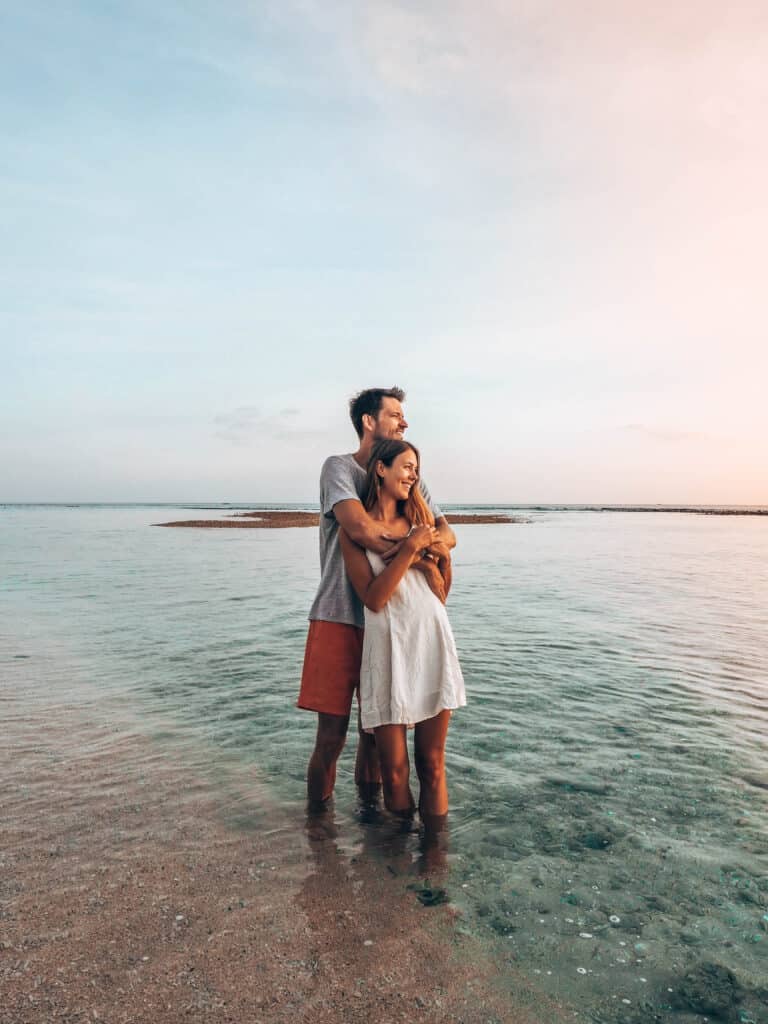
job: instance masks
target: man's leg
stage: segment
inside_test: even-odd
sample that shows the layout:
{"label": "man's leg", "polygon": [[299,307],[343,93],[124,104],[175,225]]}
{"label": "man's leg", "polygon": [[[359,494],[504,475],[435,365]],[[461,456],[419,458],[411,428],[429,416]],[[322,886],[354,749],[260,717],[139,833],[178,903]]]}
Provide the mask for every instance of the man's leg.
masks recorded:
{"label": "man's leg", "polygon": [[332,795],[336,776],[336,763],[345,743],[349,721],[349,716],[334,715],[320,712],[318,716],[318,723],[315,746],[309,764],[307,776],[308,798],[311,804],[318,805]]}

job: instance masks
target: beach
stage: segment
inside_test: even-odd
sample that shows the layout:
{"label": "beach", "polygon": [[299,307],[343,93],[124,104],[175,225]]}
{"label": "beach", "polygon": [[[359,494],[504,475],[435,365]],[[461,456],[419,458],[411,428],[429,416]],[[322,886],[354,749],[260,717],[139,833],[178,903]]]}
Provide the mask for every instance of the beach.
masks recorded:
{"label": "beach", "polygon": [[424,906],[418,898],[424,887],[405,888],[392,855],[387,862],[351,855],[337,845],[333,812],[308,819],[278,805],[251,772],[230,764],[226,788],[240,793],[238,824],[227,823],[214,787],[187,759],[183,746],[156,746],[106,708],[29,707],[28,700],[5,695],[2,710],[12,725],[1,755],[3,840],[2,913],[0,920],[0,1021],[4,1024],[102,1021],[117,1024],[206,1021],[252,1024],[302,1021],[324,1023],[409,1020],[478,1024],[559,1020],[556,1004],[536,996],[528,983],[488,956],[464,929],[450,904]]}

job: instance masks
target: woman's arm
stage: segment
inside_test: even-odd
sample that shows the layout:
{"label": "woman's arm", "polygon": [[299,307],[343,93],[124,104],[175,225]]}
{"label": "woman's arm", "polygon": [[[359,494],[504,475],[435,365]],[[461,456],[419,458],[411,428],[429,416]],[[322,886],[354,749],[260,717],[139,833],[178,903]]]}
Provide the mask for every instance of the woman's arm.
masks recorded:
{"label": "woman's arm", "polygon": [[356,593],[365,606],[375,612],[381,611],[394,592],[406,572],[421,556],[422,551],[437,540],[436,530],[427,526],[419,526],[403,542],[397,554],[378,576],[374,575],[364,550],[352,541],[343,529],[338,534],[348,576]]}

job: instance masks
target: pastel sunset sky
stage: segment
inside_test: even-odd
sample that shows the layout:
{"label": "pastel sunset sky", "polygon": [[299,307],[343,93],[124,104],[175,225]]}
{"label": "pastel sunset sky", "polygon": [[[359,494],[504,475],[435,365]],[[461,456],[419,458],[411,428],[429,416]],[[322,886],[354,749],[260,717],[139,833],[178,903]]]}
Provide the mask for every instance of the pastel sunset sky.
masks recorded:
{"label": "pastel sunset sky", "polygon": [[406,410],[432,491],[442,501],[768,504],[768,347],[765,250],[768,237],[768,6],[764,1],[544,0],[392,2],[388,0],[129,0],[125,2],[8,0],[0,34],[0,392],[0,501],[293,501],[314,499],[322,458],[356,446],[345,403],[360,387],[398,384],[408,391]]}

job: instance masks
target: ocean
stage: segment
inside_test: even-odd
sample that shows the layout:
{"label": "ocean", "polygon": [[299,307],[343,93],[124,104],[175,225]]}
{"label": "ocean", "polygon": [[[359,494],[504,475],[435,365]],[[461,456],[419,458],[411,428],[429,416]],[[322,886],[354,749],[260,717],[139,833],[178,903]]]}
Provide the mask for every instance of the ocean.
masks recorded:
{"label": "ocean", "polygon": [[[452,717],[447,758],[451,813],[440,864],[426,857],[417,831],[406,836],[397,855],[404,886],[434,871],[465,928],[542,990],[573,1008],[574,1018],[599,1022],[667,1021],[685,1024],[719,1018],[759,1024],[768,1014],[768,517],[519,506],[482,509],[513,512],[520,522],[458,526],[449,611],[466,680],[469,705]],[[233,829],[249,827],[236,796],[226,790],[224,765],[248,765],[275,800],[302,815],[306,764],[313,740],[315,716],[294,708],[309,608],[319,574],[315,529],[259,530],[157,529],[163,521],[226,515],[245,507],[201,505],[0,505],[0,681],[31,709],[81,706],[113,717],[117,743],[123,721],[165,750],[184,743],[214,782],[221,764],[221,813]],[[352,776],[353,736],[340,762],[335,812],[339,847],[345,856],[392,857],[377,819],[358,813]],[[13,743],[14,721],[5,720],[6,737]]]}

